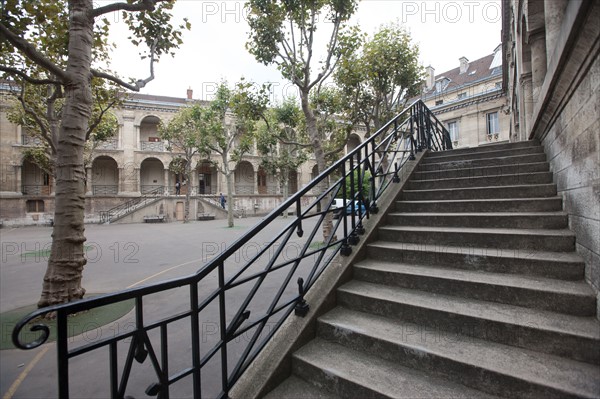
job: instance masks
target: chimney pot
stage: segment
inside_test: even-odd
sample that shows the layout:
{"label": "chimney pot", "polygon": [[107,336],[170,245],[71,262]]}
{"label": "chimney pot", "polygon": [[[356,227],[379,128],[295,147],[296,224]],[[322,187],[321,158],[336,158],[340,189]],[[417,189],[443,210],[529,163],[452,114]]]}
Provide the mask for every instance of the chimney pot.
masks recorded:
{"label": "chimney pot", "polygon": [[193,91],[190,86],[190,88],[187,89],[187,98],[188,100],[192,100],[193,96]]}
{"label": "chimney pot", "polygon": [[460,63],[460,74],[462,74],[466,72],[468,70],[469,66],[469,60],[465,57],[464,56],[459,59]]}

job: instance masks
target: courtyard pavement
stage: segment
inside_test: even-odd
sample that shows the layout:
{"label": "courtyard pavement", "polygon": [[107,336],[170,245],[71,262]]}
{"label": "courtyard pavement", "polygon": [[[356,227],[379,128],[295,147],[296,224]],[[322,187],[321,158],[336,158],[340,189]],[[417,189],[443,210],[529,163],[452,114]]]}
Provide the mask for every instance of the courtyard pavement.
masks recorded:
{"label": "courtyard pavement", "polygon": [[[86,247],[88,262],[84,269],[83,285],[88,293],[108,293],[193,274],[262,219],[259,218],[235,219],[236,227],[226,228],[226,221],[220,220],[187,223],[104,225],[86,225]],[[0,274],[0,311],[3,312],[36,303],[40,293],[52,231],[49,226],[0,229],[0,242],[2,246]],[[56,347],[53,342],[32,350],[0,350],[0,391],[3,399],[18,398],[57,398],[56,379]],[[108,351],[105,347],[73,360],[70,367],[71,397],[90,398],[108,398]],[[187,287],[154,295],[148,303],[144,301],[144,313],[146,320],[157,320],[185,310],[189,303],[189,291]],[[189,321],[169,326],[169,371],[182,369],[190,365],[190,328]],[[227,267],[232,273],[295,218],[279,218],[249,243],[250,250],[240,252]],[[96,328],[84,336],[74,337],[70,343],[75,346],[130,329],[134,319],[131,312],[124,317],[106,326]],[[130,381],[141,381],[131,385],[126,394],[136,397],[147,397],[142,391],[156,379],[147,359],[141,366],[135,362]],[[202,342],[207,348],[218,339],[218,308],[210,305],[201,315]],[[218,391],[220,382],[218,371],[220,364],[215,356],[214,366],[203,369],[203,395],[211,396]],[[190,376],[172,386],[171,397],[191,397]],[[233,292],[226,300],[233,305],[246,296],[246,289]],[[279,275],[264,283],[275,291],[284,274]],[[119,345],[119,370],[122,370],[127,344]],[[294,256],[303,240],[294,235],[290,245]],[[266,299],[256,298],[250,307],[264,307],[270,302]],[[310,222],[304,222],[304,231],[310,229]],[[207,280],[216,281],[215,275],[209,275]],[[12,331],[1,331],[8,335]]]}

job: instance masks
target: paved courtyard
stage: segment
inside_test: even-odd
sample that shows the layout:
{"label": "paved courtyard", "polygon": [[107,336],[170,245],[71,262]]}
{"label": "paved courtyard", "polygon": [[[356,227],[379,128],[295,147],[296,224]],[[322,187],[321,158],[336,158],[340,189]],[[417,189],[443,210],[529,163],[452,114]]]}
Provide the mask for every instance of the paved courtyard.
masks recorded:
{"label": "paved courtyard", "polygon": [[[226,221],[220,220],[188,223],[109,225],[86,225],[86,247],[88,262],[84,271],[83,285],[89,293],[105,293],[145,285],[192,274],[257,223],[261,218],[236,219],[236,228],[226,228]],[[0,274],[0,311],[4,312],[37,302],[46,265],[51,231],[51,227],[27,227],[23,228],[3,228],[0,232],[2,248]],[[56,398],[56,351],[54,342],[33,350],[4,350],[0,352],[0,391],[3,399],[16,398]],[[109,393],[104,383],[108,375],[108,351],[104,349],[74,360],[70,368],[72,397],[108,397]],[[144,307],[145,319],[157,320],[183,310],[189,303],[189,293],[186,287],[157,295]],[[180,326],[174,325],[169,331],[169,369],[174,370],[189,364],[189,321]],[[280,218],[256,237],[233,261],[240,265],[293,220]],[[126,330],[134,320],[131,313],[119,320],[95,330],[86,337],[79,336],[72,341],[91,340]],[[146,361],[143,365],[134,365],[131,380],[142,379],[141,386],[133,386],[127,393],[136,397],[145,397],[143,391],[153,380],[150,362]],[[217,312],[216,306],[201,317],[201,331],[204,342],[213,342],[217,337]],[[203,394],[215,392],[220,381],[215,373],[203,370]],[[173,386],[172,397],[190,397],[190,377]],[[291,258],[297,253],[301,240],[294,235],[294,241],[290,242]],[[120,370],[127,347],[119,346]],[[240,290],[240,298],[244,297],[247,290]],[[177,347],[180,342],[186,342],[187,346]],[[277,287],[277,281],[270,281],[273,287]],[[82,374],[92,378],[77,378]],[[304,231],[310,227],[304,222]],[[11,334],[9,330],[1,334]]]}

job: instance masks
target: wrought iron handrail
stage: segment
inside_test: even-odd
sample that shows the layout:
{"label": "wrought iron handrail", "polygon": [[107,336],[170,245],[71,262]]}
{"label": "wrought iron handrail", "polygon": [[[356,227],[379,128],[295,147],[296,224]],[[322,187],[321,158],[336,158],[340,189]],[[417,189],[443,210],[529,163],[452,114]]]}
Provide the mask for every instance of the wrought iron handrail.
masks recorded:
{"label": "wrought iron handrail", "polygon": [[164,194],[164,187],[161,186],[146,193],[145,193],[140,196],[112,208],[106,211],[100,211],[100,223],[109,223],[115,219],[143,206],[155,200]]}
{"label": "wrought iron handrail", "polygon": [[[337,254],[349,255],[364,233],[363,220],[378,212],[378,201],[390,184],[400,181],[398,173],[404,164],[415,157],[415,153],[424,149],[437,150],[452,149],[448,132],[420,100],[411,105],[344,157],[325,170],[302,189],[290,197],[241,237],[192,275],[155,284],[37,310],[20,321],[13,330],[12,341],[20,349],[31,349],[43,344],[49,336],[49,328],[39,322],[28,330],[41,332],[41,336],[32,342],[22,342],[19,335],[32,320],[50,313],[55,314],[57,327],[58,397],[69,398],[69,373],[70,359],[104,348],[108,350],[110,377],[109,385],[111,397],[120,398],[125,396],[134,360],[142,364],[148,357],[157,380],[146,389],[147,395],[168,398],[172,385],[191,375],[191,392],[194,397],[227,397],[231,388],[292,311],[303,317],[310,308],[303,297]],[[67,316],[79,312],[131,299],[135,301],[135,328],[71,348],[67,338]],[[184,310],[160,320],[148,322],[143,308],[153,294],[177,289],[184,286],[189,298],[189,304]],[[170,371],[169,356],[169,327],[188,319],[191,342],[183,350],[190,351],[191,364],[174,372]],[[287,208],[296,208],[296,216],[267,243],[241,262],[235,256],[252,244],[251,240],[263,233],[273,237],[273,233],[267,230]],[[215,342],[201,344],[200,322],[210,307],[216,305],[218,312],[218,335]],[[332,205],[335,197],[341,197],[352,211],[334,222]],[[121,374],[119,374],[118,344],[129,346]],[[206,393],[207,380],[220,382],[213,392]],[[308,197],[314,197],[313,190],[318,187],[320,194],[311,203]],[[157,344],[160,349],[160,360],[154,348]],[[295,249],[295,256],[289,257],[290,249]]]}

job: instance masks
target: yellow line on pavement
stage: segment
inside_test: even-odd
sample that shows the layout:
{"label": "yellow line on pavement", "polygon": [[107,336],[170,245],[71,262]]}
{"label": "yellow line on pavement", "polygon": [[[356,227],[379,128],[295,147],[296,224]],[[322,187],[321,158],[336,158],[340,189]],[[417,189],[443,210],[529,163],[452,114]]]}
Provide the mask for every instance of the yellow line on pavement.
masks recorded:
{"label": "yellow line on pavement", "polygon": [[193,260],[173,266],[167,269],[161,271],[143,279],[137,282],[126,287],[127,288],[132,288],[145,282],[153,278],[168,272],[175,269],[197,262],[210,259],[213,256],[209,256],[205,257]]}
{"label": "yellow line on pavement", "polygon": [[7,392],[3,397],[3,399],[11,399],[21,384],[25,379],[29,373],[41,359],[45,354],[49,350],[50,346],[45,346],[32,360],[13,383],[10,388]]}

